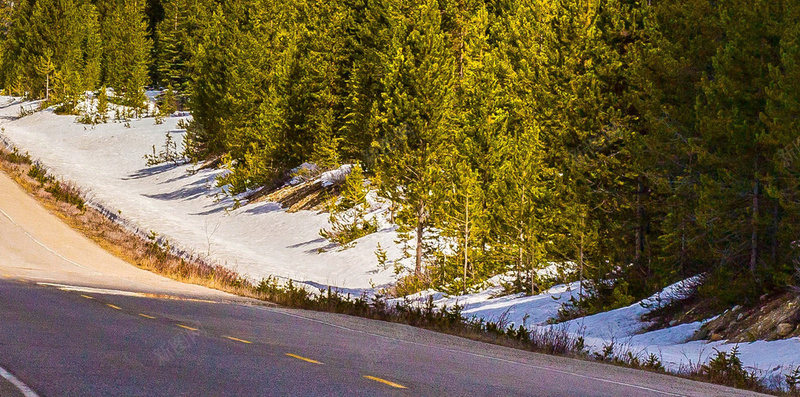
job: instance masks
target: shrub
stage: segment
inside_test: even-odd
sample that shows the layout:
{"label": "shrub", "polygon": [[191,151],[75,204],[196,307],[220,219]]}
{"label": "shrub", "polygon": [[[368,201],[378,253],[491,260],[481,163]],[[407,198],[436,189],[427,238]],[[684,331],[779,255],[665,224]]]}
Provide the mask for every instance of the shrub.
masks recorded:
{"label": "shrub", "polygon": [[78,210],[83,211],[85,208],[85,202],[81,197],[78,188],[71,184],[67,183],[63,184],[56,180],[55,182],[46,187],[45,186],[45,191],[51,194],[56,200],[68,203],[75,206]]}
{"label": "shrub", "polygon": [[15,148],[8,152],[0,150],[0,156],[4,160],[16,165],[33,164],[29,154],[20,154],[18,150]]}
{"label": "shrub", "polygon": [[368,204],[367,199],[368,190],[365,188],[363,171],[359,165],[354,165],[346,179],[339,199],[331,204],[329,208],[330,212],[329,222],[331,226],[329,229],[323,229],[319,232],[322,237],[345,248],[349,246],[357,239],[377,231],[378,227],[377,219],[367,219]]}
{"label": "shrub", "polygon": [[716,355],[706,364],[701,366],[700,372],[705,377],[712,382],[739,388],[755,389],[759,386],[758,379],[744,368],[739,356],[738,344],[728,353],[716,350]]}
{"label": "shrub", "polygon": [[29,170],[27,175],[37,181],[43,186],[49,182],[54,181],[52,177],[48,176],[46,170],[38,164],[33,164]]}
{"label": "shrub", "polygon": [[154,144],[152,147],[153,154],[147,154],[144,156],[147,166],[153,166],[166,163],[172,163],[173,165],[177,165],[184,161],[185,159],[182,153],[178,151],[177,144],[172,137],[172,136],[168,131],[162,151],[156,152],[156,148]]}

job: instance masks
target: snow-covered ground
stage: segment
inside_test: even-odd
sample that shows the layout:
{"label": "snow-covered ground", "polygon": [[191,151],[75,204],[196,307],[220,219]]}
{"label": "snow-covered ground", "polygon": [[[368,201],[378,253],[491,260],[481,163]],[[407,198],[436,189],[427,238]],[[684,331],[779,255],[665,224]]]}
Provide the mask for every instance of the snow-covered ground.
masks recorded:
{"label": "snow-covered ground", "polygon": [[74,182],[84,189],[91,201],[118,212],[122,218],[146,232],[153,231],[189,252],[204,255],[256,280],[268,276],[285,277],[315,285],[333,286],[355,292],[387,285],[394,280],[394,269],[378,268],[375,252],[379,242],[391,258],[401,256],[395,244],[396,234],[388,224],[377,233],[363,238],[354,247],[339,251],[319,236],[319,230],[328,225],[328,215],[309,211],[288,213],[275,203],[263,202],[232,210],[233,200],[224,195],[214,182],[220,170],[201,170],[193,174],[189,173],[191,165],[164,165],[147,167],[143,155],[152,153],[153,144],[157,150],[164,144],[166,133],[172,131],[173,139],[180,143],[183,131],[177,129],[178,117],[168,117],[163,124],[156,125],[153,118],[130,121],[130,129],[122,123],[111,122],[94,126],[77,123],[74,116],[60,116],[46,110],[12,121],[7,119],[19,114],[19,105],[2,107],[11,100],[0,96],[0,126],[4,129],[0,134],[22,152],[29,152],[33,159],[38,159],[54,175]]}
{"label": "snow-covered ground", "polygon": [[735,344],[725,342],[689,341],[704,322],[684,324],[644,333],[649,324],[640,318],[657,302],[665,303],[675,295],[681,283],[668,287],[658,294],[630,306],[553,325],[547,324],[547,320],[556,316],[560,307],[572,297],[578,297],[579,284],[558,285],[539,295],[526,297],[522,294],[504,295],[499,276],[489,281],[496,284],[476,293],[459,296],[448,296],[436,291],[425,291],[408,297],[396,299],[392,302],[410,301],[419,304],[425,304],[432,296],[434,306],[439,307],[459,305],[465,318],[475,317],[494,322],[501,322],[515,328],[522,324],[528,328],[553,328],[564,329],[575,337],[583,337],[590,352],[601,353],[605,346],[613,342],[615,355],[623,356],[629,352],[643,360],[653,353],[668,370],[675,372],[688,370],[700,363],[705,363],[719,351],[729,352],[738,345],[740,357],[744,365],[766,379],[781,379],[800,365],[800,338],[775,341],[763,341]]}
{"label": "snow-covered ground", "polygon": [[[353,248],[338,250],[319,236],[318,231],[327,225],[327,215],[308,211],[288,213],[275,203],[263,202],[232,210],[233,202],[214,183],[219,170],[201,170],[192,174],[190,165],[147,167],[143,156],[164,143],[166,133],[171,131],[178,142],[182,132],[176,131],[179,118],[173,116],[158,126],[152,118],[130,121],[130,129],[122,123],[101,124],[94,127],[76,123],[74,117],[56,115],[46,110],[15,121],[11,119],[19,113],[19,104],[9,105],[11,98],[0,96],[0,137],[43,163],[53,174],[75,182],[86,191],[91,201],[118,212],[128,223],[145,231],[153,231],[188,251],[207,256],[254,279],[270,276],[286,277],[315,286],[336,286],[354,294],[390,284],[395,280],[394,270],[379,268],[375,254],[378,243],[392,259],[402,256],[394,229],[384,222],[379,232],[359,240]],[[560,306],[577,293],[577,284],[556,286],[538,296],[503,295],[499,277],[481,292],[460,296],[448,296],[429,290],[406,299],[423,301],[432,296],[437,306],[460,304],[466,317],[475,316],[491,321],[501,320],[510,326],[545,327],[566,327],[569,332],[584,337],[589,348],[597,352],[614,340],[617,353],[628,351],[643,357],[652,353],[660,358],[668,369],[677,370],[706,361],[716,350],[729,352],[735,345],[723,342],[687,341],[703,324],[686,324],[651,332],[641,332],[648,325],[640,320],[647,309],[639,304],[555,325],[547,325],[547,320],[555,316]],[[743,363],[767,376],[789,372],[800,364],[800,339],[738,344]],[[334,173],[325,177],[338,178],[342,176]],[[672,296],[669,288],[661,296]]]}

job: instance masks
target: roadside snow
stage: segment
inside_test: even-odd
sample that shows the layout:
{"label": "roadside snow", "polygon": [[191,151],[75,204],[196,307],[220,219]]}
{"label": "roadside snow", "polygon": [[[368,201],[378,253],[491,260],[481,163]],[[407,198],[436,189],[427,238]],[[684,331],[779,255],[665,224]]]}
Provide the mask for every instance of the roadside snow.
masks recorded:
{"label": "roadside snow", "polygon": [[579,283],[554,286],[544,293],[534,296],[519,294],[501,296],[504,288],[499,285],[500,276],[493,279],[495,285],[476,293],[451,297],[435,290],[428,290],[407,297],[395,299],[389,302],[409,301],[423,306],[431,296],[435,307],[452,307],[457,304],[463,308],[462,313],[466,318],[475,317],[513,327],[523,325],[528,328],[550,328],[565,329],[575,337],[583,337],[590,352],[601,353],[604,347],[614,342],[615,354],[624,355],[629,352],[645,360],[651,353],[659,358],[667,369],[674,372],[684,371],[706,362],[719,351],[729,352],[737,345],[744,365],[765,378],[780,378],[800,365],[800,338],[776,341],[761,341],[739,344],[690,340],[703,323],[699,322],[680,325],[650,332],[642,332],[650,325],[640,319],[653,305],[664,304],[679,295],[683,283],[691,283],[691,279],[670,286],[649,298],[626,307],[553,325],[547,324],[547,320],[556,317],[561,304],[578,295]]}

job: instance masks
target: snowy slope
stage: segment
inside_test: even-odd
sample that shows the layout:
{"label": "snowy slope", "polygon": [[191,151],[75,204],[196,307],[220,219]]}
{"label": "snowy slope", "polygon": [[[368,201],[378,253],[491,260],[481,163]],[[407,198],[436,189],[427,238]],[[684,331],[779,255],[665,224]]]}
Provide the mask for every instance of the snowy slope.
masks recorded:
{"label": "snowy slope", "polygon": [[[335,286],[358,291],[392,283],[394,275],[392,269],[378,269],[375,252],[378,242],[392,255],[400,256],[394,242],[396,236],[392,229],[386,228],[359,241],[355,247],[342,251],[334,250],[317,232],[327,225],[327,215],[310,212],[287,213],[274,203],[261,203],[226,212],[234,204],[215,185],[216,170],[202,170],[190,176],[191,165],[146,167],[143,156],[164,144],[166,132],[175,130],[179,118],[167,118],[164,124],[156,125],[153,118],[130,121],[131,129],[120,123],[101,124],[94,127],[76,123],[74,116],[59,116],[47,110],[13,121],[0,121],[3,136],[22,151],[28,151],[34,159],[38,159],[55,175],[75,182],[87,192],[91,200],[118,211],[124,218],[146,231],[152,230],[188,251],[206,255],[254,279],[275,275],[314,284]],[[0,107],[0,118],[12,117],[18,114],[19,106]],[[182,132],[174,132],[174,139],[180,143]],[[0,98],[0,105],[9,102],[9,98]]]}

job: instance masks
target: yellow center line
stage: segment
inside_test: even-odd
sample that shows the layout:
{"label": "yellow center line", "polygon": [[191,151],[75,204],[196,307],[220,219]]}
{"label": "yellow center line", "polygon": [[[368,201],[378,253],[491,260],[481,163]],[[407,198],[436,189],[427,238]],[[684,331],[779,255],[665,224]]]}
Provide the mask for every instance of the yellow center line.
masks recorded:
{"label": "yellow center line", "polygon": [[81,296],[87,299],[91,299],[93,300],[94,298],[90,296],[86,295],[84,295],[82,294]]}
{"label": "yellow center line", "polygon": [[406,389],[406,387],[396,383],[387,380],[372,376],[366,375],[362,376],[367,379],[371,380],[388,385],[392,387],[402,389]]}
{"label": "yellow center line", "polygon": [[180,324],[175,324],[179,327],[189,330],[193,331],[197,331],[199,329],[195,328]]}
{"label": "yellow center line", "polygon": [[247,344],[251,344],[253,342],[229,336],[223,336],[226,338],[230,340],[231,340]]}
{"label": "yellow center line", "polygon": [[106,304],[107,306],[117,310],[122,310],[121,308],[115,305],[111,304]]}
{"label": "yellow center line", "polygon": [[286,357],[287,356],[301,360],[307,362],[315,364],[323,364],[323,363],[318,361],[290,353],[286,353]]}
{"label": "yellow center line", "polygon": [[155,319],[155,317],[140,313],[139,312],[139,316],[150,319]]}

